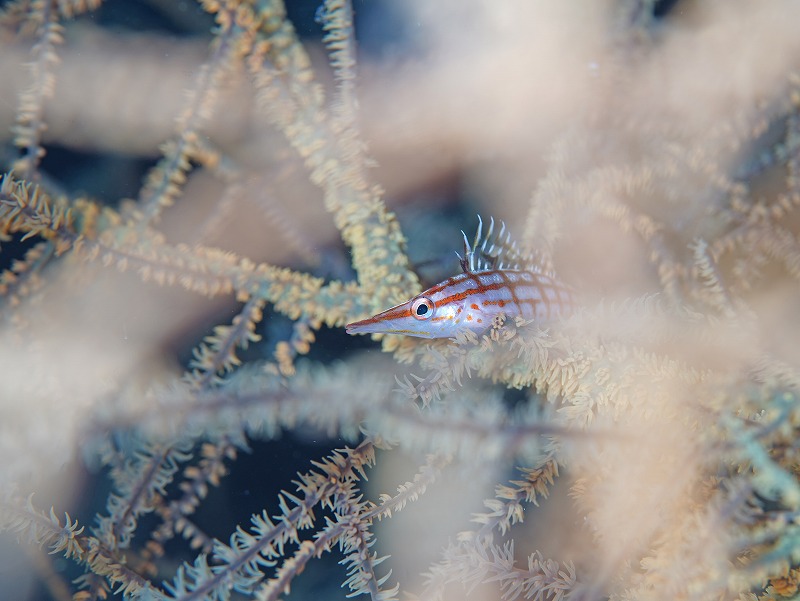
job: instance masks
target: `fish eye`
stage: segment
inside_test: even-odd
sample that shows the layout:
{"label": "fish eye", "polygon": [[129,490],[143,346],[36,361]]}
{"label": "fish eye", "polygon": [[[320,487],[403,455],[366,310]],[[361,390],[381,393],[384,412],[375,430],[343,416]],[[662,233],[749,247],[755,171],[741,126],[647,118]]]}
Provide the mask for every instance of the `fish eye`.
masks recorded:
{"label": "fish eye", "polygon": [[433,301],[426,297],[419,297],[412,302],[411,311],[413,316],[419,320],[425,320],[430,318],[433,314],[435,305],[434,305]]}

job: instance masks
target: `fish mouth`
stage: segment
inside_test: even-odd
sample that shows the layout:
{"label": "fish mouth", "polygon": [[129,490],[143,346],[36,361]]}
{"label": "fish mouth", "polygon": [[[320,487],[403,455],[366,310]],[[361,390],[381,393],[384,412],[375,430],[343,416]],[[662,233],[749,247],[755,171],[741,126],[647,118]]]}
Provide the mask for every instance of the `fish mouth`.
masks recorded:
{"label": "fish mouth", "polygon": [[386,331],[381,329],[380,328],[379,323],[378,325],[367,320],[345,324],[345,330],[347,334],[358,334],[381,333]]}
{"label": "fish mouth", "polygon": [[362,330],[361,322],[353,322],[345,325],[345,330],[347,334],[351,334],[367,333]]}

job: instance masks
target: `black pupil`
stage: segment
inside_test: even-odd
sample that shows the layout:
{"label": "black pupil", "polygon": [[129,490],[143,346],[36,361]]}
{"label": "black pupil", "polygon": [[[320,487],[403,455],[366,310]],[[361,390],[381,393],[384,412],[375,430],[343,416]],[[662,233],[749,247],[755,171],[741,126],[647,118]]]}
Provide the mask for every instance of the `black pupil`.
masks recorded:
{"label": "black pupil", "polygon": [[416,314],[420,316],[425,315],[428,311],[428,306],[425,304],[421,304],[417,307]]}

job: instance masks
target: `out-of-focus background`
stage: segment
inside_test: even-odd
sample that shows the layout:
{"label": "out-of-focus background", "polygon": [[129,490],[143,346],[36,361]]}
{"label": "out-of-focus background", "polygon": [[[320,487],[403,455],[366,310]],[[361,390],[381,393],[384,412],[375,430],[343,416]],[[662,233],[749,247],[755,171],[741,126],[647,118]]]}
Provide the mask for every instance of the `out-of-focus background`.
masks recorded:
{"label": "out-of-focus background", "polygon": [[[730,230],[737,182],[748,184],[748,201],[780,205],[787,179],[783,170],[798,149],[787,132],[797,118],[797,86],[791,75],[800,63],[800,38],[796,34],[800,6],[792,2],[749,2],[742,0],[606,1],[354,0],[358,54],[358,123],[372,159],[370,178],[381,186],[408,239],[408,253],[425,286],[457,272],[462,230],[472,233],[478,214],[504,221],[517,238],[534,247],[542,232],[559,274],[595,303],[621,301],[660,291],[658,257],[606,202],[610,197],[663,225],[665,247],[679,256],[698,237],[711,242]],[[102,421],[103,402],[131,372],[150,374],[153,381],[186,368],[191,350],[215,324],[227,323],[239,308],[234,298],[211,299],[141,281],[135,274],[72,266],[59,270],[50,286],[66,293],[39,299],[15,318],[30,320],[29,339],[43,341],[34,353],[17,354],[16,323],[0,339],[0,456],[5,457],[0,482],[34,482],[36,506],[55,505],[89,525],[104,505],[109,485],[103,473],[82,462],[88,414]],[[51,100],[45,101],[42,173],[50,189],[117,207],[138,196],[144,177],[160,156],[159,146],[172,137],[189,89],[208,56],[213,20],[194,3],[182,0],[107,0],[99,9],[67,22]],[[170,243],[219,247],[260,262],[286,266],[329,279],[354,279],[350,258],[302,161],[256,108],[248,79],[229,77],[204,135],[234,164],[248,171],[236,195],[205,170],[192,171],[177,203],[165,211],[157,226]],[[212,537],[228,538],[233,526],[274,503],[279,490],[338,443],[302,428],[272,442],[256,442],[231,465],[231,474],[196,516]],[[781,258],[782,266],[767,265],[752,288],[743,285],[765,262],[730,261],[731,280],[759,321],[759,334],[741,338],[793,365],[798,365],[797,264]],[[427,502],[432,508],[459,504],[458,516],[441,515],[441,531],[417,530],[401,516],[386,527],[387,539],[402,541],[403,532],[432,538],[420,551],[401,541],[383,548],[398,558],[396,578],[414,581],[439,552],[502,477],[492,474],[474,484],[470,497]],[[29,83],[30,43],[0,30],[0,170],[6,171],[19,153],[11,141],[21,93]],[[34,600],[54,598],[54,592],[28,571],[37,558],[23,556],[9,534],[0,536],[0,598]],[[328,93],[335,85],[323,46],[317,1],[287,0],[286,9]],[[327,365],[361,352],[380,353],[375,342],[323,327],[309,358]],[[290,598],[341,596],[341,567],[315,562]],[[572,510],[546,514],[538,548],[563,552],[575,541],[553,542],[560,529],[581,529]],[[712,357],[680,347],[680,359],[734,370],[753,358],[736,337],[725,354]],[[374,478],[376,495],[413,476],[415,458]],[[258,327],[266,341],[288,337],[291,321],[271,313]],[[33,244],[18,237],[3,243],[0,264],[7,269]],[[664,478],[644,468],[640,477],[609,483],[609,489],[637,488]],[[570,205],[570,219],[548,221],[547,206]],[[784,222],[789,244],[797,245],[795,215]],[[241,354],[246,359],[269,359],[269,351],[257,347]],[[680,432],[667,428],[663,440],[680,446]],[[569,506],[565,487],[555,491],[557,506]],[[69,576],[75,569],[62,559],[53,569]],[[539,202],[541,222],[531,222],[532,199]],[[641,460],[658,465],[656,451]],[[632,229],[648,227],[631,217]],[[125,393],[137,403],[137,387]]]}

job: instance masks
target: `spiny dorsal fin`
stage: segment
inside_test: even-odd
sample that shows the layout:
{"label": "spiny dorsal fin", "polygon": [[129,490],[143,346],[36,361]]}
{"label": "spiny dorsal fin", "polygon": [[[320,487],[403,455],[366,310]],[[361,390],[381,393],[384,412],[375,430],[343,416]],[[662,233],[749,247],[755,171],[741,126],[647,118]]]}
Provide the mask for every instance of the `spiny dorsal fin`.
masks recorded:
{"label": "spiny dorsal fin", "polygon": [[471,245],[463,229],[464,249],[464,257],[457,253],[462,270],[466,273],[500,269],[515,270],[522,270],[538,272],[542,271],[542,260],[533,253],[523,251],[512,238],[503,221],[496,233],[494,219],[490,217],[490,223],[487,231],[484,236],[482,219],[478,214],[478,226],[474,239]]}

